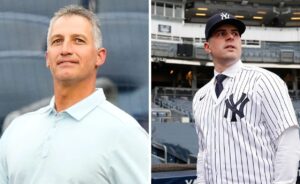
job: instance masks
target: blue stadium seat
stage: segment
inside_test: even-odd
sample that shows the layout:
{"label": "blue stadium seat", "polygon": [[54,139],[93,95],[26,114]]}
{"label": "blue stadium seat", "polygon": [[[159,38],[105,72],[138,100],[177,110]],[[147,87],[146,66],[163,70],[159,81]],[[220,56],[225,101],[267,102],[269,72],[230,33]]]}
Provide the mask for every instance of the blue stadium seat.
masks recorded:
{"label": "blue stadium seat", "polygon": [[[108,53],[107,62],[100,71],[101,75],[108,76],[114,80],[119,80],[126,83],[126,86],[131,85],[141,85],[145,84],[148,80],[147,76],[148,70],[148,15],[143,13],[108,13],[104,14],[99,14],[100,21],[103,37],[103,44],[105,48],[107,48]],[[123,70],[125,66],[126,70]]]}
{"label": "blue stadium seat", "polygon": [[44,52],[34,51],[0,51],[0,84],[1,88],[0,95],[0,116],[1,120],[10,112],[32,103],[43,98],[53,95],[52,81],[50,73],[45,64],[45,59]]}
{"label": "blue stadium seat", "polygon": [[128,0],[124,1],[116,0],[97,0],[96,3],[96,11],[99,13],[114,12],[141,12],[148,13],[148,0]]}
{"label": "blue stadium seat", "polygon": [[156,56],[169,57],[177,57],[177,44],[171,43],[158,42],[152,41],[151,44],[151,54]]}
{"label": "blue stadium seat", "polygon": [[52,17],[54,12],[58,10],[60,8],[66,5],[73,4],[80,4],[81,0],[0,0],[0,11],[3,12],[14,12],[25,13],[41,15],[45,16]]}
{"label": "blue stadium seat", "polygon": [[100,25],[102,30],[103,38],[103,44],[105,48],[107,48],[108,53],[107,60],[106,64],[100,69],[101,76],[107,76],[113,80],[122,82],[127,85],[139,86],[148,83],[148,20],[148,14],[144,13],[112,13],[98,14],[100,21]]}
{"label": "blue stadium seat", "polygon": [[119,102],[117,105],[124,109],[131,114],[139,116],[138,114],[145,116],[148,116],[148,60],[148,13],[117,12],[119,13],[102,13],[98,15],[103,36],[103,44],[107,51],[107,59],[105,64],[99,69],[98,77],[106,77],[113,81],[118,86],[119,96]]}
{"label": "blue stadium seat", "polygon": [[182,160],[187,162],[190,155],[197,155],[198,151],[198,140],[195,127],[194,128],[195,124],[175,123],[160,123],[152,122],[152,142],[156,142],[163,145],[167,146],[168,155],[169,154],[171,154]]}
{"label": "blue stadium seat", "polygon": [[7,50],[38,50],[42,51],[46,49],[46,43],[47,31],[49,22],[49,18],[42,16],[33,15],[29,14],[18,13],[6,12],[0,12],[0,40],[1,38],[0,47],[0,51]]}

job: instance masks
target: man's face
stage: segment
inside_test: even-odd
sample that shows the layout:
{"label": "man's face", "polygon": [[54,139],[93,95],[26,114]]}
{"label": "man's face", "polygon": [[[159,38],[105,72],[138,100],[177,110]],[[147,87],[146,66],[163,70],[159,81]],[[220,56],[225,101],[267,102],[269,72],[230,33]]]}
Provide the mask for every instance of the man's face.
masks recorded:
{"label": "man's face", "polygon": [[90,22],[85,18],[80,16],[74,15],[69,16],[64,16],[59,18],[54,22],[51,31],[50,29],[49,43],[46,55],[46,59],[47,65],[51,71],[53,78],[55,82],[77,82],[89,80],[93,80],[96,76],[97,68],[104,63],[106,55],[106,50],[102,48],[98,49],[96,48],[92,32],[92,26]]}
{"label": "man's face", "polygon": [[220,63],[228,61],[236,61],[240,59],[241,55],[241,40],[240,35],[237,28],[234,26],[227,24],[226,24],[217,28],[212,34],[208,41],[204,44],[204,48],[207,53],[210,53],[213,58],[214,61]]}

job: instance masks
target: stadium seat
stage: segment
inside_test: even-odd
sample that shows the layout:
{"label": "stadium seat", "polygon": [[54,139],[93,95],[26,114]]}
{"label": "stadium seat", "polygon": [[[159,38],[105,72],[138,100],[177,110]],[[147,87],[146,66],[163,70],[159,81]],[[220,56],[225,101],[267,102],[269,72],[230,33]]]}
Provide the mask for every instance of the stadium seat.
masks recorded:
{"label": "stadium seat", "polygon": [[119,96],[117,105],[129,113],[133,115],[138,119],[142,117],[148,121],[148,14],[144,13],[122,12],[116,13],[102,13],[97,15],[100,19],[100,25],[103,37],[103,45],[107,50],[107,56],[106,63],[102,66],[98,72],[98,77],[105,77],[113,81],[118,87]]}
{"label": "stadium seat", "polygon": [[198,140],[195,128],[195,124],[173,123],[162,123],[152,122],[152,142],[156,142],[163,145],[167,146],[168,155],[169,154],[171,154],[184,161],[188,162],[188,159],[190,155],[197,155],[198,149]]}
{"label": "stadium seat", "polygon": [[[107,76],[113,80],[119,80],[120,82],[127,83],[126,86],[129,85],[139,86],[147,83],[148,81],[147,75],[148,71],[148,15],[144,13],[128,13],[112,13],[98,14],[103,37],[103,44],[106,49],[107,47],[107,54],[108,54],[106,63],[100,70],[101,76]],[[130,70],[123,70],[124,67],[128,68]]]}
{"label": "stadium seat", "polygon": [[97,0],[96,3],[96,10],[98,13],[115,12],[141,12],[148,13],[148,1],[146,0],[128,0],[124,1],[116,0]]}
{"label": "stadium seat", "polygon": [[0,95],[0,116],[1,120],[10,112],[20,108],[41,99],[45,97],[52,96],[53,92],[52,85],[52,81],[50,73],[45,64],[44,52],[34,51],[2,51],[0,54],[0,84],[1,88]]}
{"label": "stadium seat", "polygon": [[41,15],[49,17],[52,17],[54,12],[58,10],[60,8],[66,5],[73,4],[80,4],[81,0],[20,0],[0,0],[0,11],[3,12],[10,12],[27,13],[32,14]]}
{"label": "stadium seat", "polygon": [[177,56],[177,44],[172,43],[168,43],[158,42],[153,41],[151,43],[151,47],[152,51],[151,53],[152,55],[168,57],[173,57],[173,58]]}
{"label": "stadium seat", "polygon": [[1,40],[0,45],[0,51],[7,50],[37,50],[42,51],[46,49],[46,45],[47,31],[49,22],[49,18],[42,16],[27,14],[20,13],[4,12],[0,12],[0,36]]}

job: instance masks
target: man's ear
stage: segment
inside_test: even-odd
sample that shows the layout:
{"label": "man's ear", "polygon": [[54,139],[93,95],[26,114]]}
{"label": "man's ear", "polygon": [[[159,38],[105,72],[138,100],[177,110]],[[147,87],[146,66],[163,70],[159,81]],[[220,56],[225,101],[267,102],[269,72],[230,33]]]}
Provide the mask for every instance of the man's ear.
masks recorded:
{"label": "man's ear", "polygon": [[99,48],[97,51],[97,55],[96,68],[97,68],[105,63],[106,57],[106,49],[104,48]]}
{"label": "man's ear", "polygon": [[205,42],[204,45],[204,49],[206,53],[210,54],[211,52],[210,46],[208,42]]}

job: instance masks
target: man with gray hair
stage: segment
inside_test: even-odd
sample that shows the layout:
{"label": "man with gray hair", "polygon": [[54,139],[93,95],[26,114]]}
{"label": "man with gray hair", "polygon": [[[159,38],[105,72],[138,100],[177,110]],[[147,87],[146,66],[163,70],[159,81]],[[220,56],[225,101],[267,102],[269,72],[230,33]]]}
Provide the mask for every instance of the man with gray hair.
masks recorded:
{"label": "man with gray hair", "polygon": [[49,105],[34,112],[28,113],[15,119],[2,136],[0,142],[0,184],[77,184],[81,183],[92,184],[118,184],[122,183],[139,184],[150,183],[149,171],[150,157],[150,142],[146,132],[135,119],[106,100],[102,89],[96,89],[96,79],[97,69],[105,62],[106,50],[102,48],[101,35],[96,16],[90,11],[78,6],[71,5],[59,10],[51,20],[48,32],[46,58],[46,65],[50,70],[52,75],[54,88],[54,96]]}

